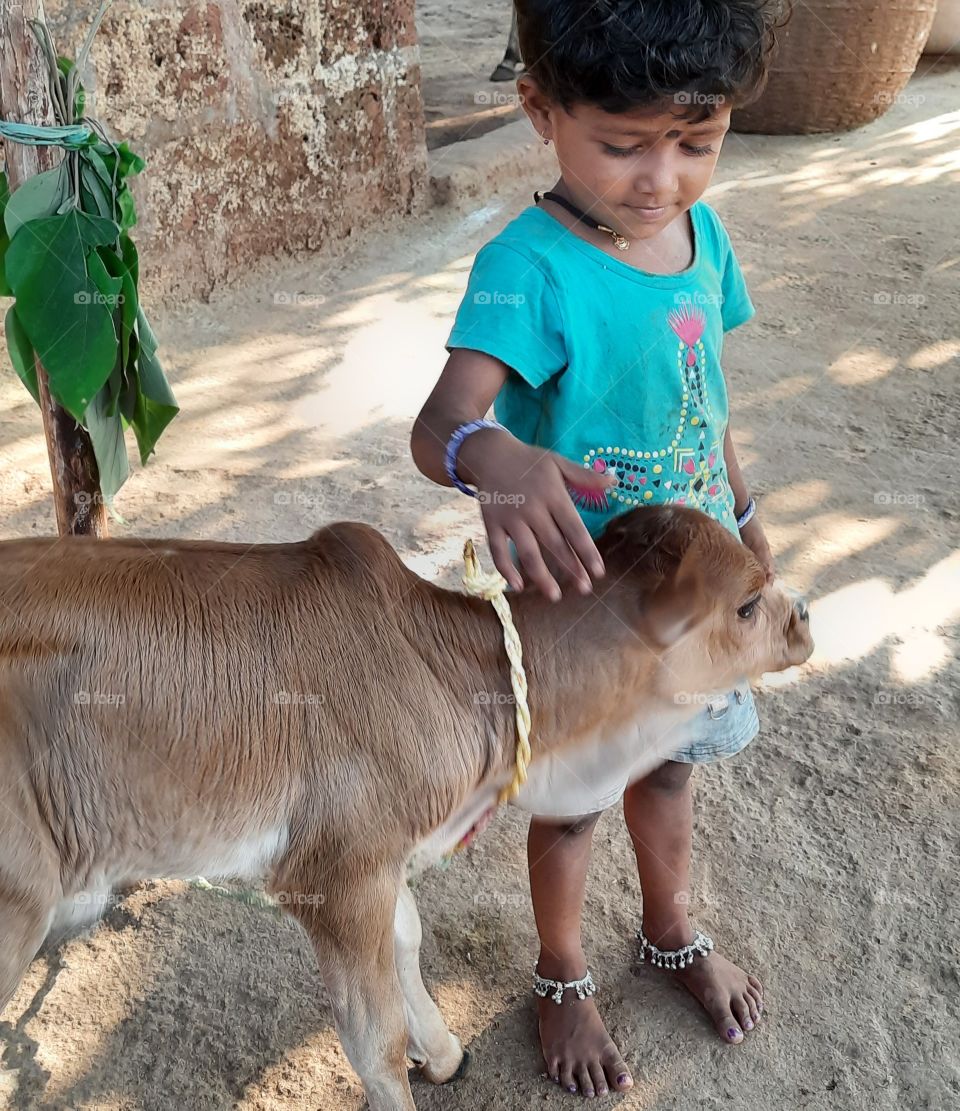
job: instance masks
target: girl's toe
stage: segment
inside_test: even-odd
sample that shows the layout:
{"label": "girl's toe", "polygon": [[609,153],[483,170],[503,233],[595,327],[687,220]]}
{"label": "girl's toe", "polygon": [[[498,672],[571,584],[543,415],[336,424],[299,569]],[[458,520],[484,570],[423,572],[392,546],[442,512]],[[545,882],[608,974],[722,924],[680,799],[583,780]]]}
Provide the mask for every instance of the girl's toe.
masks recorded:
{"label": "girl's toe", "polygon": [[595,1094],[594,1083],[587,1065],[583,1064],[576,1070],[575,1077],[581,1094],[588,1098],[593,1098]]}
{"label": "girl's toe", "polygon": [[633,1086],[633,1080],[624,1060],[614,1046],[610,1046],[609,1055],[603,1057],[603,1069],[610,1089],[614,1091],[625,1091]]}
{"label": "girl's toe", "polygon": [[748,1031],[752,1029],[753,1023],[750,1016],[749,1007],[744,997],[741,997],[731,1000],[731,1007],[739,1025],[743,1031]]}
{"label": "girl's toe", "polygon": [[560,1079],[560,1085],[564,1090],[573,1094],[578,1091],[578,1086],[574,1075],[572,1066],[569,1061],[562,1062],[559,1075]]}
{"label": "girl's toe", "polygon": [[720,1018],[715,1025],[717,1029],[725,1041],[731,1044],[737,1044],[743,1040],[744,1035],[739,1023],[735,1017],[731,1014],[727,1013]]}
{"label": "girl's toe", "polygon": [[608,1094],[608,1085],[603,1067],[598,1061],[591,1064],[589,1069],[594,1091],[599,1097]]}

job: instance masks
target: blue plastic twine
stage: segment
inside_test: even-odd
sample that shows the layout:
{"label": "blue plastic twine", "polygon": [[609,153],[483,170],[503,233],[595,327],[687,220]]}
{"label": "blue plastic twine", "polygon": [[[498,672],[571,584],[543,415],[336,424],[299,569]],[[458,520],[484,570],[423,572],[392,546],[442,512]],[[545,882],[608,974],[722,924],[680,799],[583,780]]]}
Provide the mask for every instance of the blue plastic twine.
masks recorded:
{"label": "blue plastic twine", "polygon": [[82,149],[88,145],[94,133],[87,127],[83,125],[57,126],[39,126],[0,120],[0,137],[13,142],[33,146],[57,146],[70,150]]}

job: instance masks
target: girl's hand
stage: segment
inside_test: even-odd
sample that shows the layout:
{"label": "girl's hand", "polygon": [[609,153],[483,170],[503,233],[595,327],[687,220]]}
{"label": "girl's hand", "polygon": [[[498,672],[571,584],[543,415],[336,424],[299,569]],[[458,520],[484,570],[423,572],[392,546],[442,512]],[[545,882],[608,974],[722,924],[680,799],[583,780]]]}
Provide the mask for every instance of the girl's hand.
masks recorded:
{"label": "girl's hand", "polygon": [[604,575],[603,561],[573,502],[567,483],[582,491],[602,493],[617,481],[612,475],[589,471],[560,455],[528,445],[501,430],[483,430],[469,437],[462,447],[460,458],[475,478],[484,522],[495,566],[514,589],[523,590],[524,580],[510,556],[508,541],[513,540],[524,576],[554,602],[561,598],[560,580],[577,587],[581,593],[590,593],[593,579]]}
{"label": "girl's hand", "polygon": [[[558,454],[527,445],[504,429],[483,428],[467,437],[458,452],[457,471],[462,481],[475,485],[495,566],[513,588],[522,591],[525,577],[553,601],[561,598],[559,580],[574,584],[585,594],[592,590],[591,578],[605,574],[600,555],[576,509],[567,484],[581,494],[596,496],[617,482],[614,475],[588,470]],[[508,365],[480,351],[454,347],[439,380],[418,417],[411,435],[411,448],[419,470],[436,482],[449,486],[445,468],[445,448],[457,426],[486,414],[511,373]],[[513,541],[522,565],[522,575],[510,557],[509,540]]]}
{"label": "girl's hand", "polygon": [[765,572],[767,582],[773,582],[776,572],[773,556],[761,524],[756,514],[752,518],[740,531],[741,540],[751,551],[760,563]]}

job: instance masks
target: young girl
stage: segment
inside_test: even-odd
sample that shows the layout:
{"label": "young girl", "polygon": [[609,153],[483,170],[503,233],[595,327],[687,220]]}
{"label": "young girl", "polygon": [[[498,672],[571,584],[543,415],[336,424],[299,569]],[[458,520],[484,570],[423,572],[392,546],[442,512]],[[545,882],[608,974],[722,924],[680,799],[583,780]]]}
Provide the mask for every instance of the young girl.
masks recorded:
{"label": "young girl", "polygon": [[[712,178],[733,108],[753,98],[762,86],[774,32],[771,5],[756,0],[521,0],[517,4],[524,75],[517,81],[525,111],[545,144],[554,144],[561,177],[478,253],[448,344],[449,361],[414,427],[411,444],[417,467],[432,480],[478,494],[493,560],[514,590],[530,581],[555,601],[564,582],[588,593],[604,568],[593,541],[615,515],[639,505],[678,501],[702,509],[741,537],[773,577],[773,561],[734,451],[720,360],[723,334],[749,320],[754,310],[728,236],[715,212],[700,199]],[[599,813],[620,799],[634,847],[643,896],[640,954],[679,979],[705,1009],[722,1039],[737,1044],[758,1020],[763,1007],[761,982],[723,957],[687,919],[692,821],[691,767],[737,754],[759,728],[748,686],[704,706],[697,719],[694,742],[640,781],[592,784],[571,765],[569,782],[526,805],[535,812],[528,838],[529,879],[541,946],[534,979],[542,1050],[549,1076],[571,1092],[590,1096],[631,1087],[633,1078],[598,1013],[579,929],[592,836]],[[499,422],[481,420],[492,403]]]}

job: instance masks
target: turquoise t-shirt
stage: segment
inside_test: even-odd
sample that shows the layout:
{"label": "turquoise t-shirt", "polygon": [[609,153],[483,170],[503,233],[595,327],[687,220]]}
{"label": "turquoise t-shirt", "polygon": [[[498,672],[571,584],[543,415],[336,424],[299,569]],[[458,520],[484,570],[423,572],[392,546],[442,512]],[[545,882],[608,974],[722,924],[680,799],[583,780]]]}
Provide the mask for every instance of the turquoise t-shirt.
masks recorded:
{"label": "turquoise t-shirt", "polygon": [[618,482],[608,493],[606,508],[577,507],[591,535],[597,537],[615,515],[643,504],[677,502],[698,507],[738,534],[723,455],[723,441],[728,419],[728,398],[720,361],[724,333],[749,320],[755,312],[726,230],[710,206],[700,201],[690,209],[695,259],[688,269],[667,276],[644,272],[582,240],[537,206],[528,207],[478,252],[446,347],[478,350],[505,362],[512,369],[494,404],[495,417],[522,441],[552,450],[595,470],[615,471]]}

